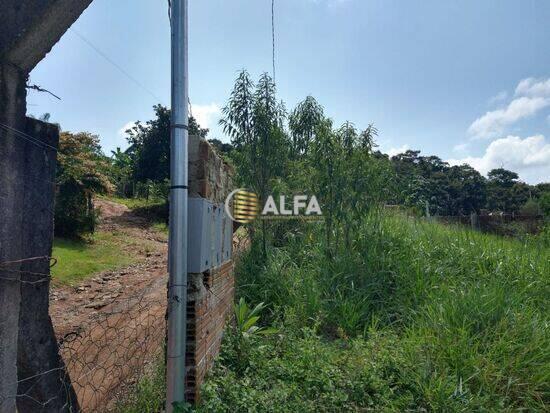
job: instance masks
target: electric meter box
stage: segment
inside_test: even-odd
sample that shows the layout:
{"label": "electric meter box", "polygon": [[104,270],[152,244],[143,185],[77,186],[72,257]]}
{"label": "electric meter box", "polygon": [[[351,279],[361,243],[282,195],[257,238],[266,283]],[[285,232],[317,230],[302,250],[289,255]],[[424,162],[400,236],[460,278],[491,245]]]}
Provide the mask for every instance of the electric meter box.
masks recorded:
{"label": "electric meter box", "polygon": [[217,267],[232,259],[232,246],[233,224],[231,218],[226,214],[224,203],[218,204],[202,198],[188,198],[188,273],[201,273]]}

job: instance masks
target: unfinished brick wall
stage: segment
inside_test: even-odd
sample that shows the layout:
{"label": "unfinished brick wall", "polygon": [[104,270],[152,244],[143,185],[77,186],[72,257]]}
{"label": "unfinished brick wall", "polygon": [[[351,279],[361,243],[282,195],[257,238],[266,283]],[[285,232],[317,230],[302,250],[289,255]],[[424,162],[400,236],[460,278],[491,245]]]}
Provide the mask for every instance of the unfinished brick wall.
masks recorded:
{"label": "unfinished brick wall", "polygon": [[[186,385],[186,398],[188,402],[197,403],[200,398],[200,388],[207,372],[212,366],[215,358],[219,352],[225,324],[233,309],[234,293],[234,268],[233,261],[229,260],[207,272],[196,274],[192,273],[188,274],[189,280],[187,313],[188,317],[186,362],[187,366]],[[216,203],[223,203],[226,197],[233,188],[232,176],[234,171],[224,162],[209,143],[196,137],[189,137],[189,192],[191,197],[202,197]]]}

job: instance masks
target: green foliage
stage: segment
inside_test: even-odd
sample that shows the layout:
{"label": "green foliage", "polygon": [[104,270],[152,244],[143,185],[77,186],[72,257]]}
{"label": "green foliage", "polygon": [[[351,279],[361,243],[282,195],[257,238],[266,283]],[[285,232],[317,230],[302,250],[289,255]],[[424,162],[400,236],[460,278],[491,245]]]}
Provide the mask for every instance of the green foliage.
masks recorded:
{"label": "green foliage", "polygon": [[323,108],[312,96],[308,96],[304,101],[299,103],[289,116],[289,128],[291,132],[292,142],[292,156],[298,157],[307,155],[311,144],[315,139],[315,131],[324,118]]}
{"label": "green foliage", "polygon": [[186,402],[174,402],[173,405],[173,413],[189,413],[194,411],[194,410],[193,406]]}
{"label": "green foliage", "polygon": [[148,121],[144,124],[138,121],[132,128],[126,131],[128,135],[128,141],[131,146],[127,152],[134,158],[133,177],[136,182],[144,182],[148,180],[157,182],[161,182],[169,178],[170,144],[170,110],[161,105],[156,105],[154,108],[156,118]]}
{"label": "green foliage", "polygon": [[362,220],[351,248],[339,245],[330,259],[326,257],[322,224],[304,226],[281,248],[270,249],[267,263],[257,257],[255,245],[237,267],[238,294],[250,302],[268,302],[271,309],[264,321],[279,326],[279,333],[269,337],[254,336],[244,363],[234,333],[227,336],[220,361],[204,387],[202,411],[363,411],[369,408],[381,411],[544,411],[549,405],[550,343],[548,295],[550,291],[547,275],[550,271],[550,249],[540,239],[520,241],[414,220],[398,215],[381,215],[375,210]]}
{"label": "green foliage", "polygon": [[[283,176],[288,156],[288,138],[283,128],[283,124],[286,114],[282,103],[277,103],[275,85],[269,75],[265,73],[261,75],[258,82],[255,86],[248,73],[243,70],[236,79],[234,87],[228,102],[222,111],[224,116],[220,121],[225,133],[229,135],[234,149],[231,154],[237,170],[237,180],[240,185],[251,189],[259,195],[260,199],[266,200],[272,188],[272,181]],[[262,220],[261,229],[263,245],[263,254],[265,258],[267,245],[267,223]]]}
{"label": "green foliage", "polygon": [[541,209],[538,202],[534,199],[530,199],[521,207],[520,212],[522,215],[533,216],[539,215],[541,213]]}
{"label": "green foliage", "polygon": [[233,149],[233,146],[229,143],[225,143],[219,140],[220,139],[209,139],[208,142],[214,146],[214,147],[221,156],[226,156],[230,154]]}
{"label": "green foliage", "polygon": [[[158,361],[153,366],[152,371],[142,377],[133,387],[127,398],[116,405],[114,411],[118,413],[148,413],[159,412],[163,410],[164,401],[166,393],[165,378],[165,373],[164,363]],[[179,412],[184,412],[184,409]]]}
{"label": "green foliage", "polygon": [[85,132],[74,134],[67,132],[62,132],[60,136],[58,155],[57,176],[57,188],[55,210],[55,232],[56,236],[73,237],[80,236],[94,231],[97,217],[93,204],[93,194],[98,193],[105,193],[113,189],[108,177],[108,171],[109,165],[101,151],[98,136]]}
{"label": "green foliage", "polygon": [[511,192],[512,188],[517,181],[519,175],[501,168],[498,169],[495,169],[489,172],[488,177],[488,188],[487,188],[489,196],[488,203],[488,208],[492,210],[507,211],[511,197]]}
{"label": "green foliage", "polygon": [[70,284],[74,284],[94,274],[105,270],[123,267],[136,261],[124,251],[129,245],[138,241],[129,239],[127,236],[113,233],[97,232],[92,236],[85,240],[76,240],[59,238],[55,238],[52,255],[57,259],[57,264],[52,269],[52,275],[54,279],[62,283]]}
{"label": "green foliage", "polygon": [[547,191],[542,194],[539,201],[540,207],[542,212],[546,217],[550,217],[550,191]]}
{"label": "green foliage", "polygon": [[436,156],[420,156],[420,151],[409,150],[404,153],[392,157],[391,162],[396,173],[397,183],[397,190],[394,195],[394,203],[415,207],[423,211],[428,204],[430,215],[467,215],[473,212],[479,213],[481,209],[485,207],[486,195],[486,180],[481,174],[468,165],[455,166],[451,167]]}
{"label": "green foliage", "polygon": [[[117,194],[122,197],[162,197],[166,199],[170,168],[170,122],[171,110],[159,104],[154,106],[155,118],[143,123],[139,121],[132,127],[126,131],[129,147],[124,153],[119,150],[113,152],[112,163],[112,172],[117,183]],[[209,129],[202,128],[194,118],[189,116],[189,135],[194,135],[206,138]],[[152,190],[158,191],[151,195]]]}
{"label": "green foliage", "polygon": [[282,122],[285,116],[284,110],[276,101],[275,86],[268,74],[263,74],[255,86],[246,70],[242,71],[237,78],[228,103],[223,109],[224,118],[219,121],[224,131],[230,136],[232,144],[235,148],[234,159],[239,176],[239,184],[254,190],[264,199],[268,193],[271,180],[281,175],[287,156],[287,139],[282,128]]}
{"label": "green foliage", "polygon": [[117,147],[116,151],[112,151],[110,174],[112,182],[114,182],[116,187],[116,195],[124,197],[133,195],[133,182],[132,178],[133,174],[134,162],[133,157],[125,151],[122,151]]}
{"label": "green foliage", "polygon": [[251,351],[249,368],[242,374],[236,374],[231,367],[236,355],[232,348],[225,347],[221,359],[223,366],[216,366],[202,390],[203,403],[197,408],[197,412],[215,412],[228,411],[251,412],[325,412],[381,410],[391,401],[396,410],[401,407],[403,411],[412,404],[413,395],[399,376],[399,370],[405,368],[405,361],[399,350],[394,349],[398,342],[393,337],[380,335],[376,344],[360,340],[329,342],[322,341],[311,329],[303,329],[295,332],[289,332],[284,336],[273,336],[262,340],[262,345],[257,345]]}
{"label": "green foliage", "polygon": [[245,339],[247,339],[251,336],[256,335],[261,335],[272,334],[275,330],[257,325],[260,318],[260,313],[265,307],[264,303],[262,302],[256,305],[253,309],[249,308],[244,298],[240,298],[239,302],[234,307],[235,319],[237,332]]}

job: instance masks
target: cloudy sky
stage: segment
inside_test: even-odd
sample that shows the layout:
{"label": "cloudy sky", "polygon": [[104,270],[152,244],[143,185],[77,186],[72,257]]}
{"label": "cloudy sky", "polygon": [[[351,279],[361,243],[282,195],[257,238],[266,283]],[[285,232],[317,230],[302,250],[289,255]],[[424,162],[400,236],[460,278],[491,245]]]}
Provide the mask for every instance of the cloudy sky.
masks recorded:
{"label": "cloudy sky", "polygon": [[[467,162],[482,172],[501,166],[518,172],[523,180],[532,183],[550,180],[550,23],[550,2],[543,0],[474,0],[452,1],[428,0],[405,1],[383,0],[275,0],[276,40],[276,77],[279,95],[290,108],[309,94],[314,95],[337,124],[349,119],[361,129],[373,121],[380,131],[379,143],[383,151],[392,154],[408,149],[419,149],[425,154],[435,154],[453,164]],[[52,91],[61,97],[61,102],[46,94],[29,92],[29,112],[38,115],[47,112],[66,130],[85,130],[99,134],[106,152],[127,145],[123,132],[135,120],[148,120],[152,115],[152,104],[169,104],[170,58],[167,0],[94,0],[91,6],[32,73],[30,81]],[[238,70],[246,67],[256,79],[262,71],[271,71],[271,0],[190,0],[190,93],[193,114],[202,125],[211,128],[210,136],[226,140],[217,125],[221,108],[225,104]]]}

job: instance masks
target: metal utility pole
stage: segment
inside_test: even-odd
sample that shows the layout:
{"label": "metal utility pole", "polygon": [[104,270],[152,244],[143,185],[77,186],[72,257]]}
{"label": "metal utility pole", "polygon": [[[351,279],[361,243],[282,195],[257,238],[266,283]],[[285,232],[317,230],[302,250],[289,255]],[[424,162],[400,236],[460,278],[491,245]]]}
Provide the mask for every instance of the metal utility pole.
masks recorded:
{"label": "metal utility pole", "polygon": [[168,310],[167,383],[166,413],[172,413],[174,402],[185,402],[185,355],[186,351],[187,257],[188,155],[188,0],[171,0],[171,60],[172,64],[171,75],[171,130],[170,153],[170,176],[171,182],[169,228],[169,259]]}

